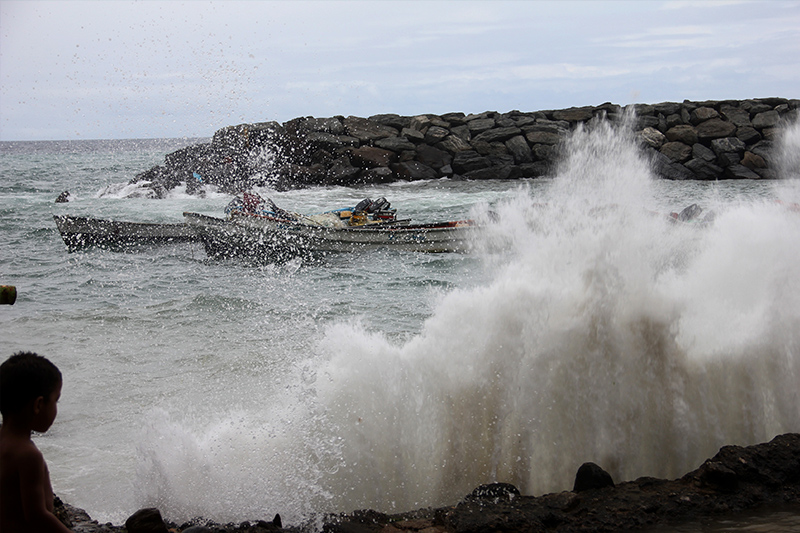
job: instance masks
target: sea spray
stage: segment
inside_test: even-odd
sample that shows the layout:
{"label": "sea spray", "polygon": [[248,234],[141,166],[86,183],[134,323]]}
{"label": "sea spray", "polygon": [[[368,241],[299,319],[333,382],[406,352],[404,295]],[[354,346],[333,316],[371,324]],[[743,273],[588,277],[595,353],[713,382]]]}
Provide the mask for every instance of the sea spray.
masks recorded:
{"label": "sea spray", "polygon": [[[208,421],[154,412],[140,443],[139,503],[157,505],[174,519],[200,514],[220,520],[264,517],[279,511],[289,524],[319,512],[372,508],[388,512],[455,503],[479,484],[497,481],[515,483],[525,495],[569,489],[579,464],[592,460],[611,472],[617,482],[641,476],[676,477],[693,468],[724,444],[749,444],[800,429],[798,345],[800,333],[800,215],[775,202],[720,201],[712,207],[717,219],[705,224],[674,221],[658,204],[648,166],[626,129],[599,122],[573,136],[564,161],[547,187],[521,187],[513,198],[496,205],[483,256],[492,278],[476,287],[453,289],[443,295],[417,335],[397,340],[355,318],[327,326],[314,350],[301,364],[280,378],[285,386],[250,391],[254,402],[234,409],[223,406]],[[504,253],[489,253],[499,244]]]}
{"label": "sea spray", "polygon": [[[341,450],[348,468],[334,483],[348,489],[344,508],[375,507],[383,510],[452,503],[482,482],[512,482],[530,494],[570,488],[576,468],[584,461],[598,461],[619,480],[645,475],[678,477],[727,442],[749,444],[800,427],[796,388],[797,376],[798,286],[786,276],[797,278],[799,222],[793,214],[774,206],[744,206],[722,214],[716,227],[676,223],[651,209],[648,167],[625,132],[601,123],[574,136],[567,159],[544,197],[517,199],[500,208],[499,226],[513,237],[513,260],[498,268],[497,278],[484,288],[453,292],[443,299],[421,335],[399,348],[350,326],[333,327],[320,349],[331,356],[318,391],[345,440]],[[738,342],[705,320],[721,316],[732,320],[748,342]],[[517,226],[503,228],[504,221],[532,220],[527,234]],[[756,231],[746,239],[742,238],[741,219]],[[731,283],[713,288],[719,278]]]}

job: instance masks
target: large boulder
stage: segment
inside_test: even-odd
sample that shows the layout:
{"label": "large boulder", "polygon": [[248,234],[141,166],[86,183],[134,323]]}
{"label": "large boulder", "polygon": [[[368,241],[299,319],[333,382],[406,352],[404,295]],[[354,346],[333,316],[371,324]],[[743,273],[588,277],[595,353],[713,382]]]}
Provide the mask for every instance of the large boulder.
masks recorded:
{"label": "large boulder", "polygon": [[377,122],[368,119],[352,116],[350,116],[344,119],[343,124],[347,135],[357,138],[362,143],[366,143],[380,139],[398,136],[399,130],[390,126],[386,126]]}
{"label": "large boulder", "polygon": [[718,118],[714,118],[701,123],[696,127],[699,141],[709,141],[713,139],[727,137],[736,133],[736,127],[733,123],[724,121]]}
{"label": "large boulder", "polygon": [[387,167],[397,160],[397,154],[393,151],[371,146],[363,146],[352,150],[350,160],[353,165],[362,168]]}
{"label": "large boulder", "polygon": [[587,462],[580,466],[576,474],[573,488],[573,492],[581,492],[615,486],[612,477],[608,473],[595,463]]}
{"label": "large boulder", "polygon": [[491,166],[491,163],[488,157],[482,156],[473,150],[459,152],[453,157],[452,167],[455,172],[463,175],[469,172],[487,168]]}

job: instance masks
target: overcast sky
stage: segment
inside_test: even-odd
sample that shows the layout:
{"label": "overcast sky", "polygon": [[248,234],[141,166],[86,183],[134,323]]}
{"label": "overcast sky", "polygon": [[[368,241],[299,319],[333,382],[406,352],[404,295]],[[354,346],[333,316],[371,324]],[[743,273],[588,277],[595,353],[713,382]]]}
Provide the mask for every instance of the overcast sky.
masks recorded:
{"label": "overcast sky", "polygon": [[117,138],[206,137],[221,127],[245,122],[284,121],[300,116],[444,113],[552,109],[598,104],[767,97],[800,98],[800,1],[630,1],[626,2],[464,1],[265,2],[253,1],[0,1],[0,140],[39,140]]}

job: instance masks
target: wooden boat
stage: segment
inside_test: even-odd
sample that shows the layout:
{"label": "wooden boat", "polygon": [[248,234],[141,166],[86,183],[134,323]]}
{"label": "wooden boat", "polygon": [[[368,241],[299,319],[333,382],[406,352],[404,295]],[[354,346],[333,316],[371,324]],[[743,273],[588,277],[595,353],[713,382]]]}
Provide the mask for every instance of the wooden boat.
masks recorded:
{"label": "wooden boat", "polygon": [[54,215],[54,219],[62,238],[69,250],[73,251],[93,246],[118,250],[127,248],[135,245],[172,243],[193,241],[197,239],[195,232],[184,223],[148,223],[126,222],[67,215]]}
{"label": "wooden boat", "polygon": [[185,222],[203,243],[208,255],[212,257],[242,256],[264,261],[278,261],[299,256],[306,257],[335,252],[353,252],[380,249],[419,252],[464,252],[471,249],[472,238],[478,227],[474,221],[465,220],[423,224],[414,224],[385,215],[370,217],[355,209],[345,209],[309,216],[299,215],[278,209],[272,204],[273,211],[229,208],[228,219],[223,219],[184,211]]}

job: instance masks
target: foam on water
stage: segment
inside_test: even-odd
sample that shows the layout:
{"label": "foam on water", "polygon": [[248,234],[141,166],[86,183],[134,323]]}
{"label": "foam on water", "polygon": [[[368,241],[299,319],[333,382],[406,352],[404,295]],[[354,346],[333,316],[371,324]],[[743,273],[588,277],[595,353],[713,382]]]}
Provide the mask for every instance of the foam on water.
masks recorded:
{"label": "foam on water", "polygon": [[515,483],[525,495],[570,489],[578,467],[585,461],[597,462],[619,482],[641,476],[676,477],[696,467],[724,444],[751,445],[800,426],[800,214],[774,202],[719,201],[712,225],[676,224],[659,212],[648,167],[628,133],[601,122],[574,134],[564,163],[547,191],[535,195],[525,189],[496,209],[495,221],[485,237],[488,250],[500,245],[506,252],[485,254],[487,265],[495,271],[491,281],[476,288],[454,290],[443,296],[420,333],[407,341],[395,341],[354,321],[329,326],[310,357],[287,374],[267,393],[253,389],[253,405],[222,406],[210,422],[155,411],[139,445],[138,502],[155,505],[173,519],[202,515],[224,521],[280,514],[291,524],[315,512],[371,508],[389,512],[454,503],[478,485],[495,481]]}

